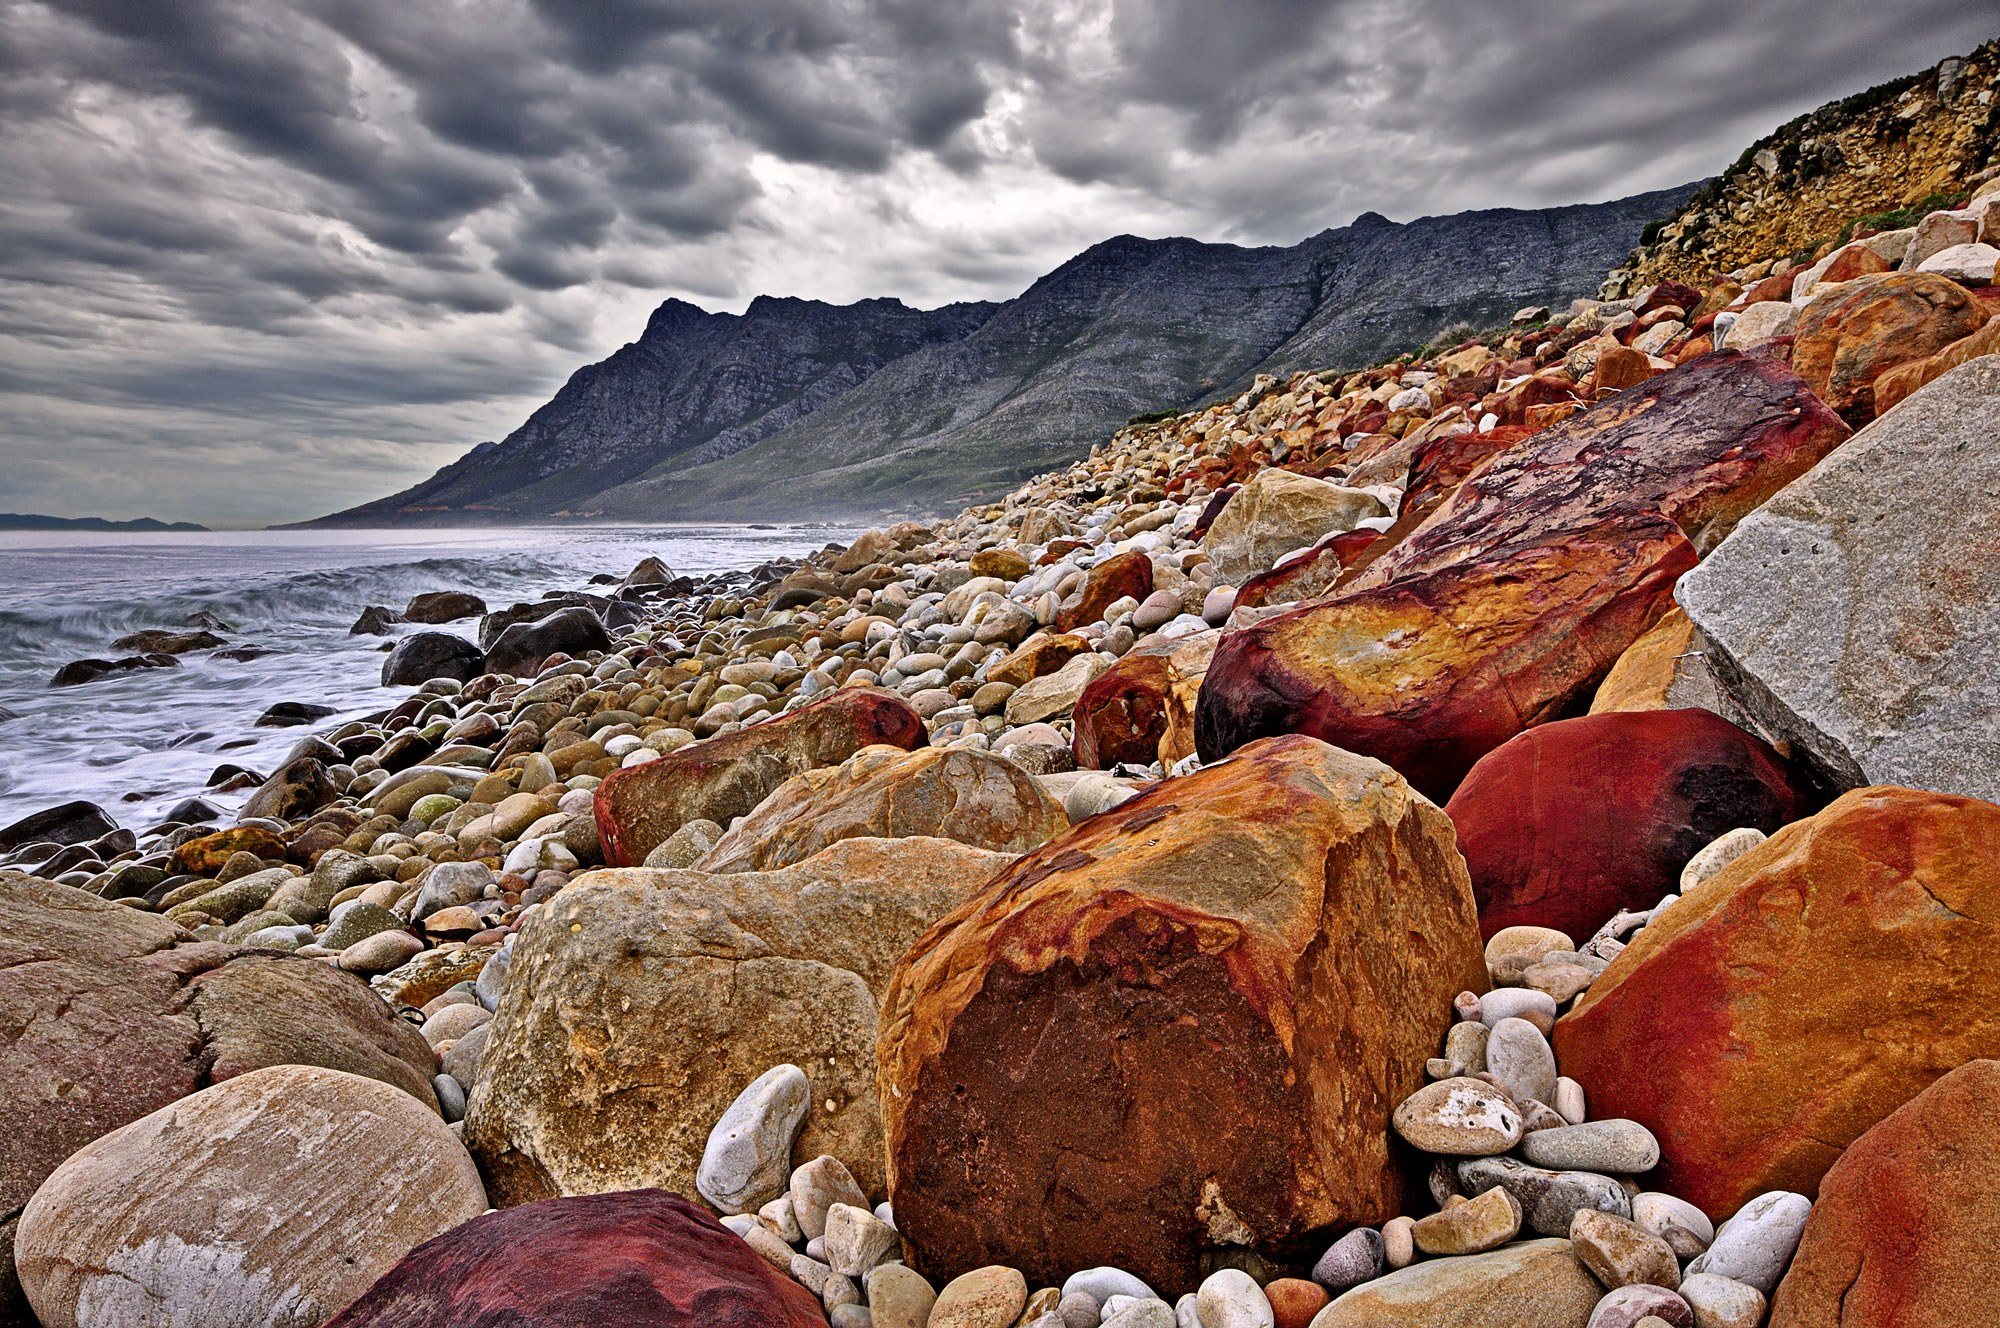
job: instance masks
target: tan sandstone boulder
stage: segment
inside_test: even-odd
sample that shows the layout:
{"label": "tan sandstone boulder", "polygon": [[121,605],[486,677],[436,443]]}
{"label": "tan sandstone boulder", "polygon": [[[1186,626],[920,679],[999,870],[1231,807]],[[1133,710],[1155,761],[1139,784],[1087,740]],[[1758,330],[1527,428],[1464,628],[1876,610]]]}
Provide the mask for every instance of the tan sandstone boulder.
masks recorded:
{"label": "tan sandstone boulder", "polygon": [[1238,585],[1269,569],[1286,553],[1312,545],[1326,535],[1352,530],[1361,519],[1390,515],[1380,499],[1370,493],[1274,468],[1259,471],[1231,498],[1212,523],[1203,542],[1218,581]]}

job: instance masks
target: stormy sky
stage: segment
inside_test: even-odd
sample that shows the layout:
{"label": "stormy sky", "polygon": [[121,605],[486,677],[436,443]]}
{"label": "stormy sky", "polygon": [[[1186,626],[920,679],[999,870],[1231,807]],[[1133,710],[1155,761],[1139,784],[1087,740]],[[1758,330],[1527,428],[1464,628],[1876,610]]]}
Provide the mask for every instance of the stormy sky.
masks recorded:
{"label": "stormy sky", "polygon": [[1087,245],[1119,233],[1284,245],[1373,209],[1398,220],[1471,208],[1597,201],[1713,174],[1757,137],[1811,106],[1957,54],[2000,32],[1989,0],[1556,0],[0,0],[0,510],[259,524],[314,515],[403,488],[480,440],[504,436],[575,368],[637,335],[649,310],[668,295],[733,312],[761,292],[845,301],[888,294],[918,305],[1009,296]]}

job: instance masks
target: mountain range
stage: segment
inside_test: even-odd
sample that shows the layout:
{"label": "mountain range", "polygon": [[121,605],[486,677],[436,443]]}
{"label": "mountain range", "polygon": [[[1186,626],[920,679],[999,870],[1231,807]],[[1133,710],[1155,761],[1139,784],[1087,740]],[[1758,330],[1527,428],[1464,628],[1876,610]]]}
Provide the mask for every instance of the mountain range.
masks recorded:
{"label": "mountain range", "polygon": [[165,522],[148,517],[125,520],[115,520],[97,517],[68,518],[34,514],[0,513],[0,531],[42,531],[73,530],[98,532],[117,531],[140,532],[206,532],[208,527],[188,522]]}
{"label": "mountain range", "polygon": [[308,524],[338,526],[870,516],[963,506],[1082,454],[1137,413],[1180,408],[1243,390],[1259,375],[1362,365],[1422,344],[1450,325],[1494,326],[1524,305],[1556,303],[1587,292],[1634,247],[1647,224],[1673,212],[1696,184],[1600,203],[1535,210],[1492,209],[1397,223],[1372,213],[1286,248],[1119,236],[1090,247],[1009,301],[960,303],[923,311],[886,298],[844,305],[760,296],[741,314],[711,313],[678,299],[661,304],[638,340],[580,371],[505,440],[483,443],[414,487]]}

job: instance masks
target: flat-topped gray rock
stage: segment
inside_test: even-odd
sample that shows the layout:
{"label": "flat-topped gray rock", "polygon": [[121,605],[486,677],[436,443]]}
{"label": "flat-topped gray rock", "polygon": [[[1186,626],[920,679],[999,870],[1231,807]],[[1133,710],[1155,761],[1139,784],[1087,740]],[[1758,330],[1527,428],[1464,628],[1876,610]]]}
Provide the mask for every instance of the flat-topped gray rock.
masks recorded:
{"label": "flat-topped gray rock", "polygon": [[1990,355],[1968,362],[1908,397],[1751,515],[1704,561],[1681,579],[1675,594],[1699,630],[1712,671],[1724,688],[1836,790],[1883,783],[2000,800],[2000,600],[2000,358]]}

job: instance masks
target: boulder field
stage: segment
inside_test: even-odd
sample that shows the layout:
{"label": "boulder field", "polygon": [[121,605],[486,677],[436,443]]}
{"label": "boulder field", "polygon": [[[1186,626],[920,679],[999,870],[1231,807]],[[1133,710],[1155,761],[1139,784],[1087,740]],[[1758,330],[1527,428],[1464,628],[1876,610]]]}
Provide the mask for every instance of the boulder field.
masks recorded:
{"label": "boulder field", "polygon": [[[2000,383],[1990,265],[2000,180],[1980,179],[1919,225],[1517,319],[1373,366],[1263,377],[1235,397],[1132,423],[1074,465],[935,523],[904,521],[746,571],[679,577],[660,560],[507,608],[449,589],[362,611],[356,632],[389,634],[382,712],[342,724],[302,700],[262,712],[301,735],[270,775],[232,768],[162,825],[128,828],[90,802],[49,807],[0,834],[0,1325],[811,1325],[845,1328],[1735,1328],[1978,1323],[1999,1294],[1991,1107],[2000,1061],[2000,587],[1995,586]],[[164,628],[113,649],[209,650]],[[77,669],[108,696],[121,670]]]}

